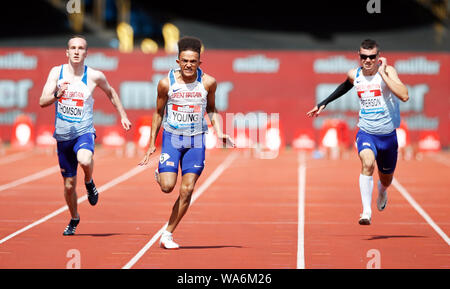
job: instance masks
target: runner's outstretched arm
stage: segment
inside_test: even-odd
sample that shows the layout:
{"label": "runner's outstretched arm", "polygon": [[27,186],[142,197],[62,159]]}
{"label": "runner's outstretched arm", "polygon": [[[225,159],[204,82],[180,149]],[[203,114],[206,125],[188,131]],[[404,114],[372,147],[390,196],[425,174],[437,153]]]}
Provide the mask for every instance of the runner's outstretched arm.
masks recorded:
{"label": "runner's outstretched arm", "polygon": [[157,150],[155,145],[157,136],[159,132],[162,122],[166,105],[168,100],[168,96],[169,84],[168,78],[164,78],[158,83],[157,92],[157,100],[156,109],[153,115],[152,120],[152,126],[151,130],[149,143],[149,147],[139,165],[146,165],[148,162],[151,155]]}
{"label": "runner's outstretched arm", "polygon": [[353,88],[353,76],[354,72],[355,71],[351,70],[347,73],[347,79],[337,87],[335,91],[332,93],[325,99],[318,104],[311,110],[307,112],[307,116],[310,117],[316,116],[316,117],[325,109],[326,105],[335,100],[339,98],[346,93],[352,88]]}

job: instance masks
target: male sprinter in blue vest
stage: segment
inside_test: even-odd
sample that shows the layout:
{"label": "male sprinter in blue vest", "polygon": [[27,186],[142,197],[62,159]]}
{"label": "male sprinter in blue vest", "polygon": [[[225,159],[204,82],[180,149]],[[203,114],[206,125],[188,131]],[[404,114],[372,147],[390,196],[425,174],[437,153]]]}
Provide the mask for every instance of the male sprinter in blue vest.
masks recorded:
{"label": "male sprinter in blue vest", "polygon": [[83,36],[75,36],[69,39],[66,54],[69,63],[53,67],[50,72],[39,101],[41,108],[54,104],[56,113],[54,137],[57,141],[58,158],[64,183],[64,196],[70,212],[71,220],[62,235],[74,235],[80,219],[77,209],[76,176],[78,163],[84,171],[84,179],[90,204],[94,206],[98,200],[98,193],[92,178],[94,163],[93,157],[94,151],[95,130],[93,124],[93,91],[97,87],[103,90],[117,110],[121,118],[122,127],[126,130],[130,130],[131,124],[116,92],[109,84],[104,74],[83,64],[87,55],[87,43]]}
{"label": "male sprinter in blue vest", "polygon": [[387,202],[387,194],[386,190],[392,181],[397,162],[398,146],[396,131],[400,124],[399,100],[406,102],[409,98],[407,87],[401,81],[394,67],[387,65],[387,59],[379,56],[379,46],[374,40],[366,39],[361,44],[359,49],[360,67],[352,69],[347,73],[347,79],[328,97],[307,113],[309,117],[318,116],[327,104],[343,95],[355,86],[359,98],[360,108],[358,125],[359,129],[356,138],[357,147],[362,166],[359,181],[363,210],[359,220],[359,225],[371,225],[371,206],[373,186],[373,173],[377,164],[379,178],[378,189],[377,207],[380,212],[385,209]]}

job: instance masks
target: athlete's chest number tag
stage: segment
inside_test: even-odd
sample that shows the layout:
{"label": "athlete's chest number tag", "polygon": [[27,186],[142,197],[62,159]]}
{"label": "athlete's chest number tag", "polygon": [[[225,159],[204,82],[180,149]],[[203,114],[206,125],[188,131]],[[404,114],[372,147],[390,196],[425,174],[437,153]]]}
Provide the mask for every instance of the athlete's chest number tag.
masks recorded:
{"label": "athlete's chest number tag", "polygon": [[384,98],[382,97],[381,90],[379,89],[376,89],[372,90],[358,90],[357,92],[360,99],[361,107],[361,113],[365,114],[376,113],[383,113],[384,111]]}

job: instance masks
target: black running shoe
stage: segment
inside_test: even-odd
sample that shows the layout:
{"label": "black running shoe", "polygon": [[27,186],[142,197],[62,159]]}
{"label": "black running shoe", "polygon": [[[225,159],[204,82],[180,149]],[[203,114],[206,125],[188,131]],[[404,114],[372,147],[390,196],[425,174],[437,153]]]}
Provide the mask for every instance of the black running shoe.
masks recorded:
{"label": "black running shoe", "polygon": [[98,192],[92,179],[91,182],[86,184],[85,184],[87,191],[89,203],[93,206],[94,206],[97,204],[98,200]]}
{"label": "black running shoe", "polygon": [[63,235],[67,236],[68,235],[74,235],[75,233],[76,228],[80,221],[80,219],[74,220],[76,219],[71,219],[69,225],[68,225],[63,233]]}

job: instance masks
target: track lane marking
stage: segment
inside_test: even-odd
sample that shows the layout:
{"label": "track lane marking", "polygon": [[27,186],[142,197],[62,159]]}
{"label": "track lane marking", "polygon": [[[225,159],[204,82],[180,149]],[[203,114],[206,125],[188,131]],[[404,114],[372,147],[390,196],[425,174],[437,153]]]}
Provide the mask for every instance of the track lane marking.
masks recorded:
{"label": "track lane marking", "polygon": [[10,163],[27,158],[32,155],[36,153],[36,150],[30,150],[26,151],[22,151],[14,153],[4,156],[0,158],[0,165],[2,165]]}
{"label": "track lane marking", "polygon": [[17,186],[34,181],[47,176],[55,173],[59,171],[60,170],[59,165],[55,165],[44,170],[22,178],[3,185],[0,185],[0,192],[4,191]]}
{"label": "track lane marking", "polygon": [[[0,185],[0,192],[4,191],[17,186],[34,181],[52,174],[60,171],[60,169],[59,164],[54,166],[50,167],[38,172],[19,179],[2,185]],[[106,155],[106,152],[103,150],[96,154],[102,157]]]}
{"label": "track lane marking", "polygon": [[298,155],[298,164],[299,162],[298,171],[298,220],[297,225],[298,223],[297,248],[297,269],[305,269],[304,246],[304,233],[305,211],[305,193],[306,171],[306,157],[304,152],[300,152]]}

